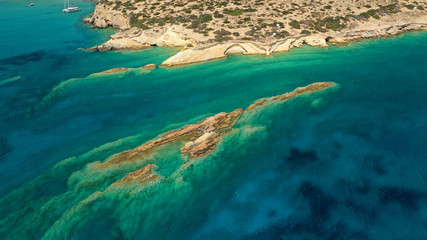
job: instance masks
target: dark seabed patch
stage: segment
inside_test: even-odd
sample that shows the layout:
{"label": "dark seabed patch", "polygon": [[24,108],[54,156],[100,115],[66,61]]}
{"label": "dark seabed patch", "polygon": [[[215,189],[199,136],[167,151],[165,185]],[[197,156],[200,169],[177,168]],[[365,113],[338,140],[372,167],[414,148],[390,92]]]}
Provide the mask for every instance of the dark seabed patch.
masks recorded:
{"label": "dark seabed patch", "polygon": [[345,223],[339,222],[329,225],[324,225],[328,227],[317,227],[313,228],[313,225],[309,222],[309,218],[303,221],[285,220],[278,221],[272,224],[267,226],[252,234],[245,235],[242,239],[249,240],[266,240],[289,239],[326,239],[330,240],[347,239],[368,239],[367,234],[361,231],[352,231]]}
{"label": "dark seabed patch", "polygon": [[380,188],[378,196],[381,202],[385,204],[394,202],[399,204],[400,205],[405,208],[416,210],[418,210],[419,206],[419,202],[427,196],[423,193],[419,192],[408,189],[396,187],[382,187],[384,188]]}
{"label": "dark seabed patch", "polygon": [[[340,221],[339,219],[331,218],[332,212],[339,207],[340,203],[337,199],[325,193],[310,182],[303,181],[297,191],[298,195],[302,195],[303,199],[307,201],[308,207],[301,207],[301,211],[285,219],[282,219],[271,224],[265,226],[254,233],[243,236],[242,239],[261,239],[265,240],[288,239],[328,239],[332,240],[339,239],[367,239],[369,235],[359,230],[355,230],[350,227],[344,222]],[[348,204],[353,204],[349,202]]]}
{"label": "dark seabed patch", "polygon": [[336,200],[331,196],[324,194],[320,189],[316,187],[310,182],[306,181],[301,184],[299,191],[308,203],[310,211],[311,224],[315,224],[312,226],[316,228],[320,223],[328,220],[330,216],[330,212],[336,204]]}
{"label": "dark seabed patch", "polygon": [[340,179],[336,181],[337,188],[342,195],[345,196],[349,195],[351,196],[355,194],[353,193],[360,194],[366,194],[370,193],[373,187],[372,186],[369,179],[365,179],[361,178],[359,181],[355,182],[349,181],[345,179]]}
{"label": "dark seabed patch", "polygon": [[8,58],[0,60],[0,65],[24,65],[30,62],[40,61],[46,54],[46,52],[44,51],[36,51],[28,54],[24,54]]}
{"label": "dark seabed patch", "polygon": [[307,150],[307,151],[293,147],[291,147],[290,150],[290,155],[291,156],[287,157],[286,162],[292,167],[290,168],[295,168],[299,166],[303,166],[313,161],[319,160],[318,159],[318,157],[315,151],[311,150]]}
{"label": "dark seabed patch", "polygon": [[282,157],[283,161],[280,162],[277,166],[275,170],[275,171],[279,173],[286,169],[289,169],[294,170],[298,168],[303,168],[309,164],[313,162],[318,160],[319,158],[315,150],[305,150],[294,147],[291,147],[288,154]]}
{"label": "dark seabed patch", "polygon": [[7,154],[13,150],[12,146],[11,146],[7,140],[7,138],[5,137],[0,136],[0,162],[1,162],[5,161],[6,157]]}

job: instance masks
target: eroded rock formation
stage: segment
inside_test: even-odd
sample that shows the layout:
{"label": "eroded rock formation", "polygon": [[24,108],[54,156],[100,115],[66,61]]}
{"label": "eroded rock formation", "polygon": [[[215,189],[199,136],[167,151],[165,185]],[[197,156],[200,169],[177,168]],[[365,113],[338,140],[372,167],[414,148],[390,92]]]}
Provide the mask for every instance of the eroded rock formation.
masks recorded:
{"label": "eroded rock formation", "polygon": [[148,164],[143,168],[133,172],[128,173],[125,177],[117,181],[110,186],[114,187],[112,186],[117,186],[123,184],[128,184],[130,183],[137,182],[141,184],[144,184],[148,182],[153,181],[159,178],[160,176],[155,174],[154,170],[155,172],[156,165],[152,164]]}
{"label": "eroded rock formation", "polygon": [[405,25],[395,26],[372,30],[366,30],[350,31],[343,33],[334,33],[297,37],[291,37],[271,43],[239,42],[232,42],[199,46],[188,49],[184,49],[177,54],[164,61],[161,66],[171,67],[176,66],[202,62],[217,59],[224,58],[232,54],[236,54],[251,55],[255,54],[264,55],[268,55],[279,52],[286,52],[293,48],[299,48],[304,44],[315,47],[322,47],[327,48],[328,46],[327,42],[334,43],[342,43],[365,38],[372,38],[384,36],[392,36],[404,31],[420,30],[426,27],[424,24],[407,24]]}
{"label": "eroded rock formation", "polygon": [[124,16],[122,12],[114,9],[113,6],[106,4],[101,3],[103,2],[98,2],[93,13],[92,13],[90,17],[84,19],[84,23],[85,22],[92,24],[94,28],[106,28],[111,27],[119,29],[124,29],[129,28],[130,24],[129,23],[129,18]]}
{"label": "eroded rock formation", "polygon": [[157,67],[156,64],[148,64],[142,67],[144,69],[155,69]]}
{"label": "eroded rock formation", "polygon": [[[308,94],[326,89],[337,85],[332,82],[317,82],[304,87],[297,88],[294,91],[273,97],[259,100],[249,106],[246,110],[242,109],[238,109],[232,112],[228,113],[223,112],[207,118],[195,124],[187,125],[179,129],[170,131],[163,134],[157,138],[132,149],[119,153],[106,160],[105,162],[96,164],[95,168],[100,169],[107,168],[138,160],[143,160],[148,157],[161,146],[175,142],[181,142],[183,145],[180,150],[181,154],[190,158],[195,158],[205,156],[214,150],[221,139],[232,130],[233,126],[244,112],[255,111],[260,107],[270,102],[282,102],[294,98],[303,94]],[[146,174],[138,171],[133,174],[126,176],[127,179],[132,179],[136,176],[146,177]]]}
{"label": "eroded rock formation", "polygon": [[110,40],[100,45],[86,49],[92,51],[100,51],[123,50],[134,50],[148,48],[152,46],[169,47],[189,47],[197,45],[196,41],[192,39],[187,37],[183,34],[178,33],[169,28],[165,28],[156,31],[152,30],[143,30],[135,28],[125,31],[119,32],[111,36],[110,35]]}

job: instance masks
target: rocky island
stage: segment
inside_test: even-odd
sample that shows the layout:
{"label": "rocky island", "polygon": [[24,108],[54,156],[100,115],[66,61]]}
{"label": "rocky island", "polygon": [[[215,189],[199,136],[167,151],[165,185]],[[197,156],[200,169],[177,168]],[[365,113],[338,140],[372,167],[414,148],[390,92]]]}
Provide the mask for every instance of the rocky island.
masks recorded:
{"label": "rocky island", "polygon": [[314,1],[279,1],[257,0],[233,1],[177,1],[99,0],[93,14],[84,20],[97,28],[104,28],[111,27],[119,29],[118,33],[112,35],[106,43],[87,49],[99,51],[143,49],[153,46],[183,47],[182,51],[164,62],[162,66],[174,66],[206,61],[225,57],[231,54],[256,54],[267,55],[277,52],[282,52],[305,44],[318,47],[328,47],[328,42],[334,44],[343,43],[359,39],[392,36],[404,31],[420,30],[427,28],[427,3],[423,1],[384,0],[368,1],[330,1],[326,0]]}
{"label": "rocky island", "polygon": [[[259,100],[255,102],[246,109],[237,109],[229,113],[222,112],[210,117],[206,118],[195,124],[187,125],[179,129],[170,131],[163,134],[158,138],[143,144],[135,148],[116,154],[104,162],[98,163],[93,167],[96,169],[107,169],[112,167],[116,167],[122,164],[140,160],[146,158],[154,152],[161,146],[175,142],[182,142],[183,145],[180,150],[181,154],[190,158],[195,158],[204,156],[213,151],[223,136],[232,131],[233,125],[237,122],[241,115],[248,112],[255,111],[264,105],[272,104],[272,102],[279,103],[284,102],[297,97],[303,94],[309,94],[337,86],[332,82],[317,82],[307,86],[298,88],[291,92],[276,96]],[[135,173],[128,177],[134,178]]]}

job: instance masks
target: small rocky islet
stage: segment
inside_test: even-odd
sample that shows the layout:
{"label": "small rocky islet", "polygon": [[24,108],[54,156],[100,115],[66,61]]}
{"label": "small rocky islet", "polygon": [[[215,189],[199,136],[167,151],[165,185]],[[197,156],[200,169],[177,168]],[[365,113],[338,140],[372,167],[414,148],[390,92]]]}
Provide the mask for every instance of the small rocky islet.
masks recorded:
{"label": "small rocky islet", "polygon": [[244,112],[255,111],[260,107],[271,102],[283,102],[299,96],[303,94],[308,94],[337,86],[332,82],[317,82],[304,87],[300,87],[293,91],[285,94],[269,98],[259,100],[250,105],[246,110],[242,109],[236,109],[235,111],[228,113],[223,112],[207,118],[195,124],[187,125],[179,129],[170,131],[161,135],[160,137],[137,147],[117,154],[108,159],[104,162],[96,165],[96,168],[101,169],[119,165],[126,162],[130,162],[134,160],[143,158],[150,154],[160,146],[178,141],[184,141],[184,144],[181,148],[181,154],[188,156],[191,158],[201,157],[206,155],[213,151],[218,143],[224,135],[231,131],[233,125]]}

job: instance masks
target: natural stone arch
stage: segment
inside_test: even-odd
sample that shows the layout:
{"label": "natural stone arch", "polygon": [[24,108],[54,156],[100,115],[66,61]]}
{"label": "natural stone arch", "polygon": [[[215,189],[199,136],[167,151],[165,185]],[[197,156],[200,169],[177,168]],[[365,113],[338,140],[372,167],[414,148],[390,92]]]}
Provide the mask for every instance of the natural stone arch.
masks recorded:
{"label": "natural stone arch", "polygon": [[243,53],[242,54],[249,52],[244,48],[244,47],[239,44],[234,44],[230,46],[224,51],[224,55],[235,54]]}

